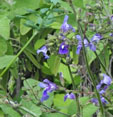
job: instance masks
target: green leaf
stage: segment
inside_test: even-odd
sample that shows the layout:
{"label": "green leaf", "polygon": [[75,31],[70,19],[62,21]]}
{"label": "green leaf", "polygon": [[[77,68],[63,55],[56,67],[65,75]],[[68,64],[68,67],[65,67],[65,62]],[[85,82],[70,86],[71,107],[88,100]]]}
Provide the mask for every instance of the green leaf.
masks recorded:
{"label": "green leaf", "polygon": [[40,116],[43,117],[66,117],[66,116],[59,113],[44,113]]}
{"label": "green leaf", "polygon": [[0,56],[4,55],[7,51],[7,45],[6,41],[2,38],[0,38]]}
{"label": "green leaf", "polygon": [[[35,115],[35,117],[40,117],[40,116],[42,112],[41,112],[40,107],[36,106],[34,103],[31,102],[32,101],[24,100],[23,98],[21,102],[22,107],[24,110],[27,110],[28,112],[26,112],[24,111],[24,114],[29,114],[29,115],[32,115],[30,113],[33,113],[33,115]],[[30,112],[30,113],[27,113]]]}
{"label": "green leaf", "polygon": [[0,69],[2,69],[7,66],[10,62],[15,56],[11,55],[7,55],[0,57]]}
{"label": "green leaf", "polygon": [[24,52],[31,62],[38,68],[40,68],[40,65],[34,57],[29,51],[25,50],[24,51]]}
{"label": "green leaf", "polygon": [[97,107],[92,104],[89,104],[83,108],[83,117],[91,117],[98,109],[98,107]]}
{"label": "green leaf", "polygon": [[75,114],[76,114],[77,110],[76,102],[74,101],[72,102],[71,102],[68,108],[68,114],[72,115]]}
{"label": "green leaf", "polygon": [[0,104],[0,108],[1,108],[3,112],[11,117],[17,116],[15,117],[21,117],[19,113],[16,112],[13,108],[8,105],[2,104]]}
{"label": "green leaf", "polygon": [[53,2],[54,6],[55,5],[61,1],[62,0],[51,0],[49,1]]}
{"label": "green leaf", "polygon": [[67,99],[64,103],[64,94],[56,94],[54,98],[54,106],[61,110],[61,112],[67,113],[68,111],[68,109],[69,105],[74,101],[69,99]]}
{"label": "green leaf", "polygon": [[0,19],[0,34],[4,39],[8,40],[9,39],[10,31],[10,24],[9,26],[10,20],[6,17],[4,17]]}
{"label": "green leaf", "polygon": [[4,114],[2,110],[0,108],[0,117],[4,117]]}
{"label": "green leaf", "polygon": [[68,68],[69,67],[65,65],[61,63],[60,62],[59,72],[62,72],[65,80],[69,83],[73,82],[71,80],[71,78]]}
{"label": "green leaf", "polygon": [[75,64],[78,64],[78,59],[79,57],[76,53],[76,49],[77,49],[75,45],[72,49],[73,55],[73,60]]}
{"label": "green leaf", "polygon": [[46,43],[45,39],[39,39],[35,42],[34,49],[37,50],[38,49]]}
{"label": "green leaf", "polygon": [[59,69],[60,63],[60,58],[58,56],[54,55],[50,56],[50,57],[47,61],[51,71],[51,73],[55,75],[56,76]]}
{"label": "green leaf", "polygon": [[73,0],[73,4],[78,7],[83,8],[84,6],[84,4],[83,0]]}
{"label": "green leaf", "polygon": [[41,4],[42,0],[37,0],[39,1],[35,0],[30,1],[32,0],[25,0],[19,1],[21,0],[15,0],[15,3],[12,8],[13,9],[12,14],[16,15],[14,14],[18,15],[22,15],[28,13],[27,10],[29,9],[34,10],[41,7]]}
{"label": "green leaf", "polygon": [[30,78],[26,80],[24,80],[24,90],[27,89],[33,88],[34,87],[38,85],[38,81],[31,78]]}
{"label": "green leaf", "polygon": [[[31,27],[29,27],[25,26],[25,24],[27,20],[25,19],[21,19],[20,22],[20,32],[23,36],[24,35],[31,30]],[[32,15],[27,16],[27,18],[33,22],[34,22],[35,25],[37,22],[37,17],[36,16],[32,14]]]}

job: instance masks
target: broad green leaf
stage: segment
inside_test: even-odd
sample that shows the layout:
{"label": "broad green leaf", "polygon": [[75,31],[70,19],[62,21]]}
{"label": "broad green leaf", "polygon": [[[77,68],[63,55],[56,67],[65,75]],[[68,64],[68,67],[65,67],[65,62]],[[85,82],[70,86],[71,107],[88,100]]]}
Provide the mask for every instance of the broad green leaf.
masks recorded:
{"label": "broad green leaf", "polygon": [[58,108],[59,109],[61,109],[59,110],[65,113],[69,112],[68,111],[68,109],[69,105],[74,101],[70,99],[67,99],[64,103],[64,94],[56,94],[54,98],[54,106]]}
{"label": "broad green leaf", "polygon": [[46,43],[45,39],[39,39],[35,42],[34,49],[37,50],[38,49]]}
{"label": "broad green leaf", "polygon": [[11,107],[8,105],[4,104],[0,104],[0,108],[1,108],[3,112],[11,117],[15,117],[13,116],[17,117],[21,117],[22,116]]}
{"label": "broad green leaf", "polygon": [[1,35],[4,39],[8,40],[9,39],[10,31],[10,23],[9,25],[10,21],[7,17],[4,17],[0,19],[0,37]]}
{"label": "broad green leaf", "polygon": [[83,0],[73,0],[73,4],[78,7],[83,8],[84,6],[84,4]]}
{"label": "broad green leaf", "polygon": [[71,83],[72,81],[71,82],[71,78],[68,68],[69,67],[65,65],[61,63],[60,62],[59,72],[62,72],[65,80],[69,82],[67,83]]}
{"label": "broad green leaf", "polygon": [[58,56],[54,55],[50,56],[50,57],[47,61],[50,68],[52,74],[57,75],[58,69],[59,71],[60,62],[60,58]]}
{"label": "broad green leaf", "polygon": [[62,0],[51,0],[49,1],[53,2],[54,6],[55,5],[61,1]]}
{"label": "broad green leaf", "polygon": [[7,51],[7,45],[6,41],[2,38],[0,38],[0,56],[4,55]]}
{"label": "broad green leaf", "polygon": [[66,117],[66,116],[59,113],[44,113],[40,116],[43,117]]}
{"label": "broad green leaf", "polygon": [[24,90],[27,89],[33,88],[34,87],[38,85],[38,81],[31,78],[30,78],[26,80],[24,80]]}
{"label": "broad green leaf", "polygon": [[83,117],[91,117],[98,109],[98,107],[97,107],[92,104],[89,104],[83,108]]}
{"label": "broad green leaf", "polygon": [[29,0],[25,0],[19,1],[21,0],[15,0],[15,3],[12,8],[13,10],[12,14],[21,15],[28,13],[27,10],[29,9],[33,10],[37,9],[41,7],[42,0],[31,0],[33,1]]}
{"label": "broad green leaf", "polygon": [[2,110],[0,108],[0,117],[4,117],[4,114]]}
{"label": "broad green leaf", "polygon": [[[21,19],[20,22],[20,32],[23,36],[24,35],[28,32],[30,31],[31,27],[25,26],[25,24],[27,20],[25,19]],[[27,16],[28,19],[34,22],[35,25],[37,23],[37,19],[38,19],[35,15],[31,15]]]}
{"label": "broad green leaf", "polygon": [[62,8],[66,11],[71,11],[72,13],[72,8],[70,6],[68,2],[61,1],[60,3],[61,7]]}
{"label": "broad green leaf", "polygon": [[29,114],[29,116],[31,112],[32,113],[34,113],[32,114],[36,116],[34,117],[40,117],[41,113],[42,113],[40,109],[41,108],[37,106],[33,103],[31,102],[33,101],[27,100],[22,99],[21,103],[22,107],[22,108],[26,108],[30,113],[27,112],[24,112],[24,114]]}
{"label": "broad green leaf", "polygon": [[0,57],[0,69],[2,69],[8,65],[11,60],[16,56],[13,55],[7,55]]}
{"label": "broad green leaf", "polygon": [[74,100],[75,101],[71,102],[68,108],[68,114],[72,115],[75,114],[76,114],[77,110],[76,101]]}

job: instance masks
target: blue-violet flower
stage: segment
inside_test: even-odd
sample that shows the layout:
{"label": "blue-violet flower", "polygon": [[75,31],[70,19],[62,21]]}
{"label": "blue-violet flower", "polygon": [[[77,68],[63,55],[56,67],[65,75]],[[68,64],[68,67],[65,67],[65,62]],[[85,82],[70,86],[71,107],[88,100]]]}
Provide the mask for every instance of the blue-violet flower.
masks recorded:
{"label": "blue-violet flower", "polygon": [[65,15],[63,23],[61,26],[61,30],[63,33],[67,32],[71,30],[71,31],[75,32],[75,30],[71,25],[67,23],[68,19],[68,15]]}
{"label": "blue-violet flower", "polygon": [[43,82],[40,82],[39,85],[41,88],[45,88],[44,89],[42,96],[41,101],[42,102],[48,99],[49,97],[48,93],[49,93],[57,89],[58,88],[56,84],[53,83],[47,79],[43,80]]}
{"label": "blue-violet flower", "polygon": [[72,93],[69,94],[68,92],[64,97],[64,101],[66,101],[68,97],[70,99],[75,99],[75,95]]}
{"label": "blue-violet flower", "polygon": [[68,51],[69,45],[65,44],[65,42],[62,42],[59,48],[59,54],[68,54],[69,50]]}
{"label": "blue-violet flower", "polygon": [[47,59],[50,57],[47,55],[47,48],[48,47],[44,46],[42,48],[37,50],[37,54],[43,53],[43,54],[46,60]]}

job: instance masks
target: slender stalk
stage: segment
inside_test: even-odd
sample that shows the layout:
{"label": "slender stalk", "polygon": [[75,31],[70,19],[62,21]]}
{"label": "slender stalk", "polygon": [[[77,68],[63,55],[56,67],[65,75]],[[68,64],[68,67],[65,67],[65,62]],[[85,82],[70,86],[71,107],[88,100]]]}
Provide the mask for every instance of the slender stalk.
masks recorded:
{"label": "slender stalk", "polygon": [[36,31],[33,35],[23,47],[17,54],[9,63],[5,69],[4,69],[0,75],[0,80],[1,78],[4,74],[10,67],[16,60],[24,50],[30,43],[34,38],[36,36],[37,32]]}
{"label": "slender stalk", "polygon": [[[75,93],[76,98],[77,110],[77,115],[76,113],[77,117],[80,117],[80,108],[79,97],[77,93]],[[72,74],[70,66],[68,64],[68,69],[71,77],[73,89],[74,91],[76,88],[76,87]]]}
{"label": "slender stalk", "polygon": [[95,91],[96,94],[99,102],[101,112],[102,116],[103,117],[105,117],[104,109],[102,104],[100,96],[96,88],[96,85],[95,78],[92,73],[89,66],[86,54],[85,47],[83,42],[84,40],[83,41],[84,38],[82,32],[82,30],[79,20],[78,23],[79,28],[78,28],[81,36],[82,38],[83,52],[84,57],[86,65],[88,72],[89,75],[93,84]]}
{"label": "slender stalk", "polygon": [[28,109],[22,106],[17,107],[22,110],[23,110],[28,113],[34,117],[37,117],[37,115]]}

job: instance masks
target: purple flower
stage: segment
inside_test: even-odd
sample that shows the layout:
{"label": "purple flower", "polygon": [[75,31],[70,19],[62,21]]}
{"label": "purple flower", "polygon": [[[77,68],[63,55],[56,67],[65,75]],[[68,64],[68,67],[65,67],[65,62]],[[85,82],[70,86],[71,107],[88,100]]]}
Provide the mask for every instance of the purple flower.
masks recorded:
{"label": "purple flower", "polygon": [[[90,42],[89,43],[87,39],[84,39],[84,45],[85,47],[89,47],[91,49],[89,50],[96,51],[96,45],[95,47],[94,42],[98,42],[101,38],[102,40],[102,36],[101,35],[97,33],[98,34],[95,34],[92,38]],[[76,52],[76,54],[80,54],[80,50],[82,49],[82,40],[80,35],[76,35],[77,41],[78,39],[78,44]]]}
{"label": "purple flower", "polygon": [[43,54],[46,60],[47,59],[50,57],[47,55],[47,48],[48,47],[44,46],[42,48],[37,50],[37,54],[43,53]]}
{"label": "purple flower", "polygon": [[103,96],[102,98],[101,96],[101,102],[104,104],[108,104],[108,103]]}
{"label": "purple flower", "polygon": [[61,27],[61,31],[64,33],[70,31],[71,29],[74,33],[75,31],[75,30],[71,25],[67,23],[68,19],[68,15],[65,15],[63,23]]}
{"label": "purple flower", "polygon": [[[112,80],[111,79],[109,76],[107,76],[106,74],[103,74],[103,80],[100,81],[100,83],[96,86],[97,90],[100,90],[99,92],[101,96],[103,93],[105,93],[106,90],[106,91],[109,85],[110,85]],[[103,87],[103,85],[105,86]],[[103,88],[102,87],[103,87]],[[100,89],[101,89],[101,90]]]}
{"label": "purple flower", "polygon": [[98,99],[94,98],[92,98],[91,101],[93,103],[96,105],[98,104]]}
{"label": "purple flower", "polygon": [[[77,41],[78,39],[78,44],[76,52],[76,54],[80,54],[80,52],[82,48],[82,39],[80,35],[76,35]],[[84,46],[87,47],[88,47],[89,43],[88,43],[87,39],[84,39]]]}
{"label": "purple flower", "polygon": [[64,97],[64,101],[66,101],[68,97],[70,99],[75,99],[75,95],[72,93],[69,94],[68,92]]}
{"label": "purple flower", "polygon": [[48,99],[49,97],[48,93],[49,93],[57,89],[58,88],[56,84],[53,83],[47,79],[43,80],[43,82],[40,82],[39,85],[41,88],[45,88],[44,89],[42,96],[41,101],[42,102]]}
{"label": "purple flower", "polygon": [[102,36],[100,34],[96,33],[91,39],[91,42],[98,42],[101,38],[102,40]]}
{"label": "purple flower", "polygon": [[[96,105],[98,104],[98,99],[96,98],[92,98],[91,101],[93,103]],[[108,104],[108,103],[105,99],[105,98],[101,96],[101,98],[100,96],[102,104]]]}
{"label": "purple flower", "polygon": [[59,54],[68,54],[69,50],[68,51],[69,45],[65,44],[65,42],[62,42],[59,48]]}
{"label": "purple flower", "polygon": [[109,36],[113,37],[113,33],[110,33]]}

